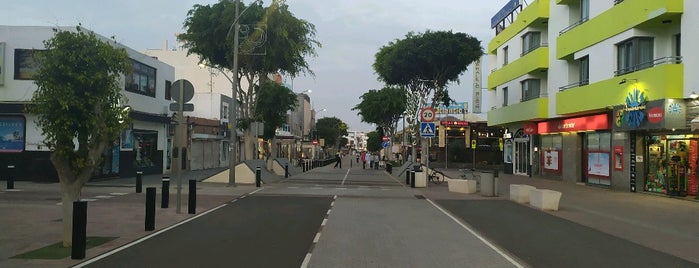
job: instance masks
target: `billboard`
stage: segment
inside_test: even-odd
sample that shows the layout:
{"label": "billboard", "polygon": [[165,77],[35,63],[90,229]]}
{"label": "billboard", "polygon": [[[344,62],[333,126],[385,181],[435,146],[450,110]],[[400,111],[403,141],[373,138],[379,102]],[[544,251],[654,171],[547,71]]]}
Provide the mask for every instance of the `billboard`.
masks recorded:
{"label": "billboard", "polygon": [[521,6],[521,0],[510,0],[507,4],[496,13],[491,19],[491,29],[494,28],[508,16],[514,12],[517,8]]}
{"label": "billboard", "polygon": [[23,152],[25,148],[26,121],[24,116],[0,116],[0,153],[16,153]]}

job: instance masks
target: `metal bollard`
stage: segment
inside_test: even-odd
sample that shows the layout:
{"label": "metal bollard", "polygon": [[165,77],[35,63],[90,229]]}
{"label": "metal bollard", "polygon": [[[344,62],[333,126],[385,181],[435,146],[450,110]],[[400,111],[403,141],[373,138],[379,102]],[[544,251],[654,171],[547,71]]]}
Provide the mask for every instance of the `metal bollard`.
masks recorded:
{"label": "metal bollard", "polygon": [[72,240],[71,259],[84,259],[86,250],[86,236],[87,214],[87,201],[73,201],[73,215],[72,236]]}
{"label": "metal bollard", "polygon": [[288,178],[289,177],[289,173],[288,164],[285,164],[285,178]]}
{"label": "metal bollard", "polygon": [[137,171],[136,174],[136,193],[141,193],[142,191],[142,178],[143,172],[139,171]]}
{"label": "metal bollard", "polygon": [[15,171],[15,166],[13,165],[8,165],[7,168],[7,176],[6,187],[8,190],[13,189],[14,189]]}
{"label": "metal bollard", "polygon": [[188,213],[191,214],[195,214],[196,208],[196,180],[189,180],[189,184],[188,203]]}
{"label": "metal bollard", "polygon": [[306,163],[304,162],[303,161],[301,165],[302,167],[302,172],[306,172]]}
{"label": "metal bollard", "polygon": [[146,199],[145,222],[145,231],[153,231],[155,228],[155,207],[156,191],[156,187],[146,187]]}
{"label": "metal bollard", "polygon": [[162,183],[162,188],[161,193],[162,191],[161,202],[161,208],[168,208],[169,206],[169,189],[170,181],[169,176],[163,176]]}
{"label": "metal bollard", "polygon": [[256,187],[261,187],[261,169],[260,167],[256,167],[255,175],[256,181]]}
{"label": "metal bollard", "polygon": [[410,172],[412,171],[406,171],[406,185],[409,185],[410,183]]}
{"label": "metal bollard", "polygon": [[415,171],[411,171],[410,180],[410,182],[411,188],[415,188]]}

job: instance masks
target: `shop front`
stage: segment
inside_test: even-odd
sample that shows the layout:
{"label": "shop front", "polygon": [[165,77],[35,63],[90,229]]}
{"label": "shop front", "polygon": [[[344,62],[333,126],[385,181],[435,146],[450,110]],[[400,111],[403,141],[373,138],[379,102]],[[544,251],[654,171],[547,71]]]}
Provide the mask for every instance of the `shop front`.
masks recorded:
{"label": "shop front", "polygon": [[538,147],[534,147],[534,157],[538,157],[539,169],[543,176],[560,179],[564,181],[585,183],[589,185],[597,185],[607,187],[612,186],[611,166],[612,145],[610,117],[607,113],[593,115],[560,119],[537,123],[537,133],[540,137]]}
{"label": "shop front", "polygon": [[[697,155],[699,151],[699,135],[691,132],[687,127],[687,105],[684,99],[662,99],[651,101],[643,102],[636,106],[620,105],[614,108],[614,131],[631,133],[628,136],[638,138],[641,142],[632,152],[636,155],[631,164],[637,165],[637,171],[632,176],[631,184],[632,192],[637,188],[647,192],[664,194],[675,196],[697,195]],[[634,180],[637,175],[640,180]]]}

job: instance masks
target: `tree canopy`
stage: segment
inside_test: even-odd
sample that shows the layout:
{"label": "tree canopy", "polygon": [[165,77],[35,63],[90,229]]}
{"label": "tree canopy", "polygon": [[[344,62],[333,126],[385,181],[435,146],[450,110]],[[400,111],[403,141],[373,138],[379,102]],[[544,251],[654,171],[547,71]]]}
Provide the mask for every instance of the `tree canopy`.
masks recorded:
{"label": "tree canopy", "polygon": [[273,82],[269,81],[262,85],[258,92],[257,99],[258,105],[256,111],[256,116],[262,119],[265,124],[263,139],[273,139],[275,136],[275,130],[286,122],[287,112],[297,105],[298,99],[291,89]]}
{"label": "tree canopy", "polygon": [[352,110],[358,110],[358,115],[360,115],[363,122],[372,123],[377,125],[383,129],[385,133],[392,135],[395,131],[398,122],[405,111],[406,105],[406,98],[403,90],[397,87],[384,87],[383,89],[377,90],[372,89],[360,96],[361,102],[355,106]]}
{"label": "tree canopy", "polygon": [[339,143],[342,136],[348,135],[347,129],[348,129],[347,125],[342,121],[338,118],[334,117],[325,117],[318,120],[316,124],[316,133],[317,137],[325,139],[326,146],[331,145],[335,148],[339,148]]}
{"label": "tree canopy", "polygon": [[62,190],[63,214],[63,246],[71,246],[72,202],[79,200],[81,188],[90,178],[95,167],[106,148],[113,145],[119,135],[128,124],[128,112],[117,104],[122,100],[120,78],[122,74],[130,73],[133,66],[125,49],[114,47],[91,32],[82,30],[78,25],[75,31],[55,30],[55,36],[43,42],[46,49],[35,54],[39,68],[34,76],[36,87],[31,104],[26,111],[37,116],[36,122],[45,138],[44,143],[52,151],[50,159],[57,171]]}
{"label": "tree canopy", "polygon": [[[315,35],[315,26],[307,21],[295,17],[290,11],[284,1],[275,0],[269,7],[265,8],[259,4],[252,4],[241,16],[239,20],[242,29],[248,29],[240,36],[239,69],[234,79],[240,80],[245,78],[249,86],[244,90],[239,82],[238,95],[233,97],[244,103],[247,109],[243,110],[242,117],[247,118],[252,117],[256,110],[256,88],[252,85],[257,82],[264,83],[269,73],[279,73],[289,75],[293,77],[303,73],[313,74],[305,57],[316,56],[315,47],[320,47],[320,43],[313,39]],[[212,5],[195,5],[188,12],[184,25],[186,32],[177,37],[183,43],[189,54],[198,54],[203,61],[218,68],[233,71],[233,34],[229,34],[235,18],[235,1],[221,1]],[[239,10],[244,10],[248,7],[240,2]]]}

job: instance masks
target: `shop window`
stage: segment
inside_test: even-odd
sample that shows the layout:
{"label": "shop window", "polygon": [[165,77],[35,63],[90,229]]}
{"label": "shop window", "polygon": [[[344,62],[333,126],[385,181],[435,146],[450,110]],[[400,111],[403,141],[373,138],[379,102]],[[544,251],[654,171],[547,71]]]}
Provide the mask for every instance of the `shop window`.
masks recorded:
{"label": "shop window", "polygon": [[690,160],[690,157],[697,154],[697,141],[693,139],[689,139],[683,135],[663,135],[646,137],[648,146],[647,150],[648,154],[648,173],[644,188],[645,191],[683,196],[687,195],[690,181],[696,189],[696,174],[692,172],[692,167],[696,169],[696,161]]}
{"label": "shop window", "polygon": [[559,173],[563,170],[561,169],[562,163],[562,135],[546,135],[541,137],[541,161],[542,169],[547,172],[555,173]]}
{"label": "shop window", "polygon": [[132,74],[125,77],[125,90],[131,92],[151,97],[155,97],[156,93],[156,69],[154,68],[134,60],[132,60],[133,64],[133,70]]}
{"label": "shop window", "polygon": [[38,64],[36,61],[36,53],[42,50],[28,49],[15,49],[14,58],[14,80],[32,80],[38,69]]}
{"label": "shop window", "polygon": [[587,183],[592,184],[611,186],[610,172],[611,158],[611,133],[607,132],[600,132],[598,133],[590,133],[586,135],[586,152],[585,150],[586,157],[585,159],[587,171]]}
{"label": "shop window", "polygon": [[134,167],[139,168],[153,167],[157,165],[156,161],[160,161],[157,158],[157,141],[158,135],[157,131],[139,130],[133,130],[134,148],[135,157],[134,162]]}

